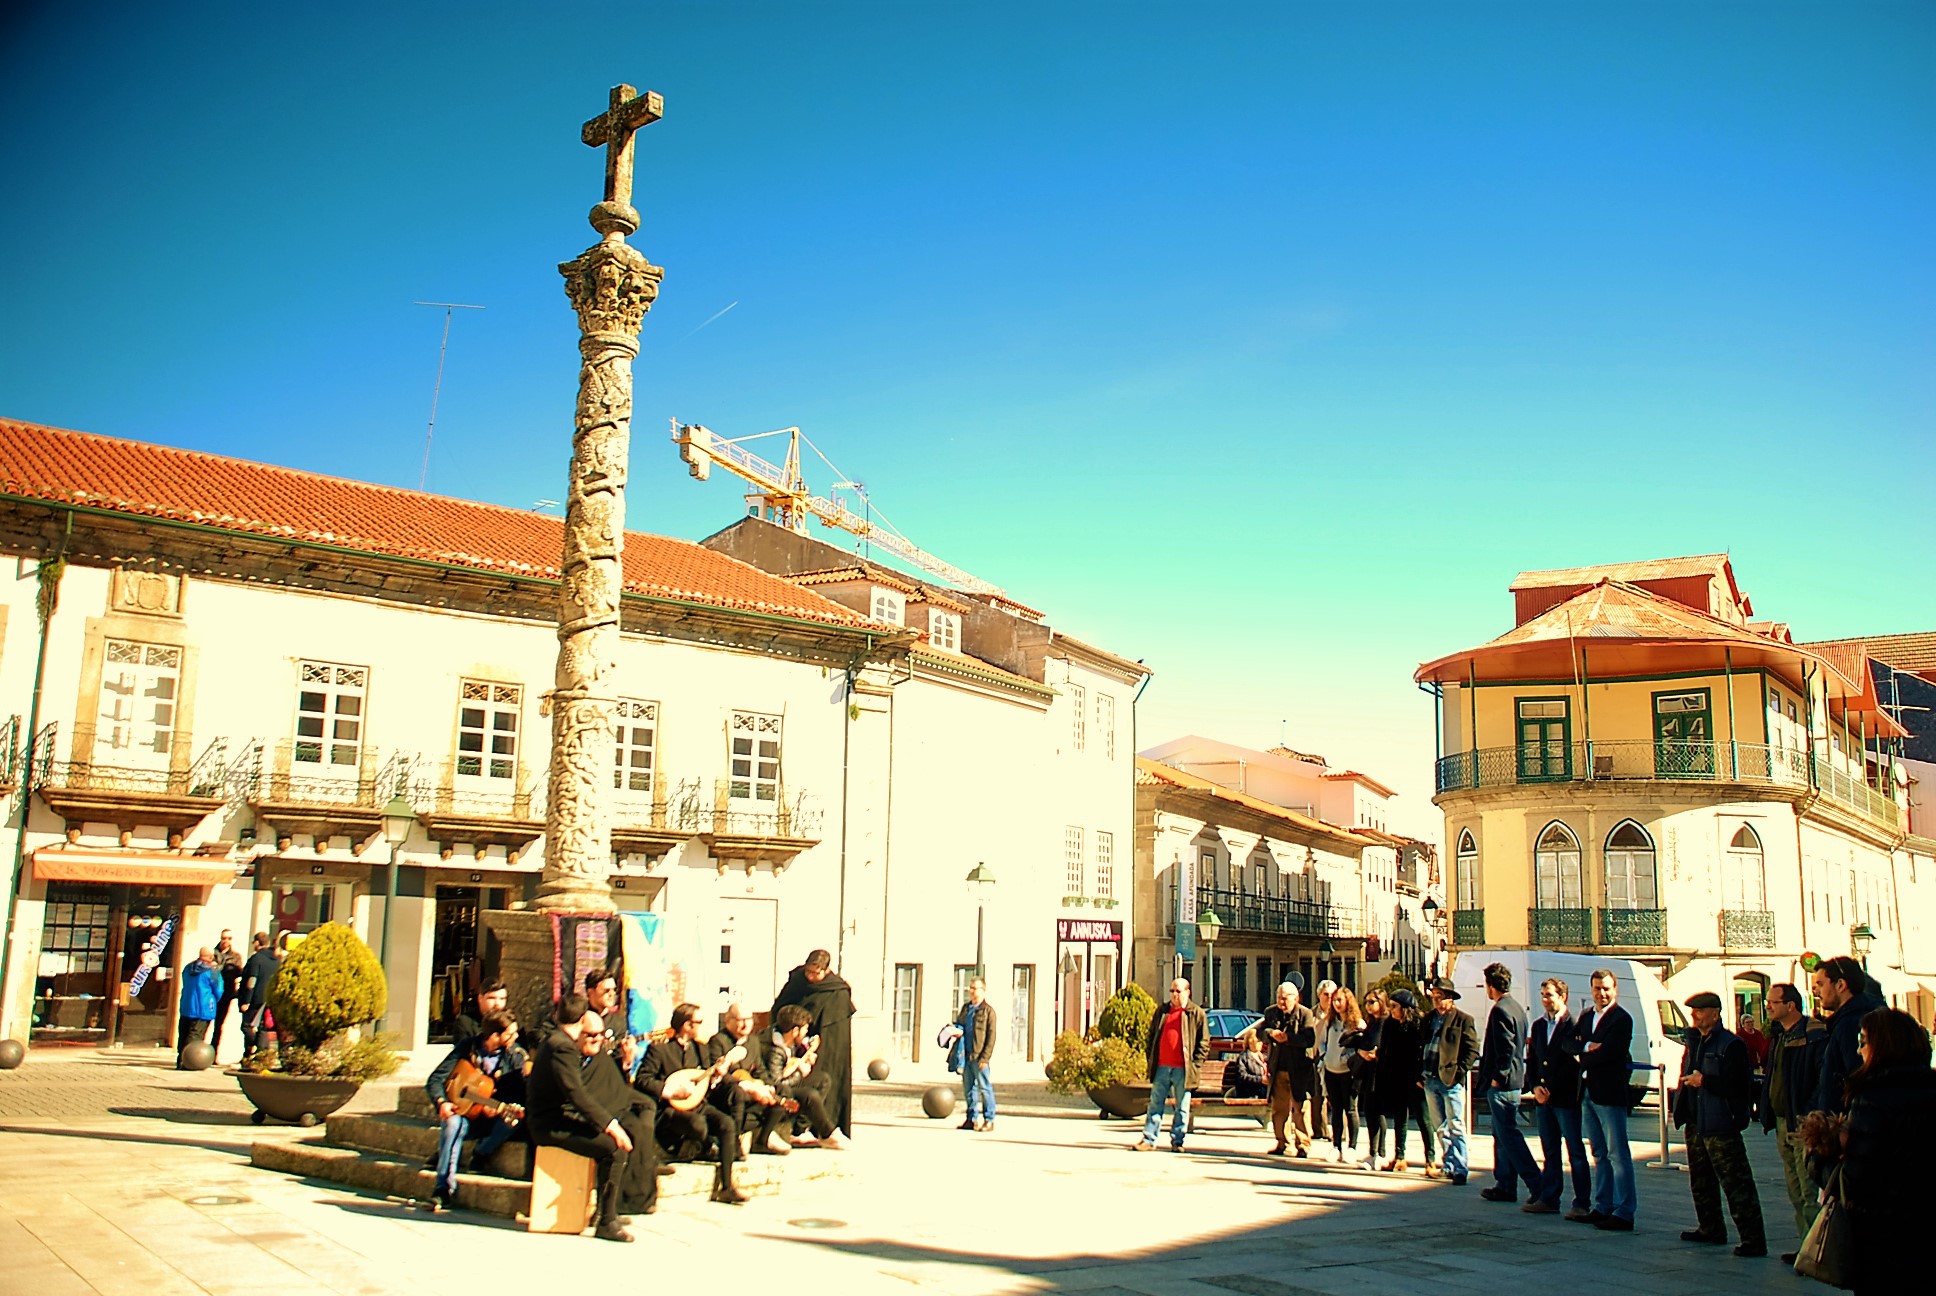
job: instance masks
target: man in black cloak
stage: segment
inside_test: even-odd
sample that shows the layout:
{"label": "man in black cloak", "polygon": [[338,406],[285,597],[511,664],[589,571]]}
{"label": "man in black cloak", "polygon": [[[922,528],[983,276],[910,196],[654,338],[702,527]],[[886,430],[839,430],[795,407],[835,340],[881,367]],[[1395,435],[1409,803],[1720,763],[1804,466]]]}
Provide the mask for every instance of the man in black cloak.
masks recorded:
{"label": "man in black cloak", "polygon": [[852,1136],[852,1066],[851,1019],[855,1014],[850,985],[831,969],[831,954],[823,949],[812,951],[803,964],[793,969],[773,1005],[774,1010],[795,1003],[810,1013],[809,1035],[819,1037],[818,1059],[814,1072],[830,1115],[843,1135]]}

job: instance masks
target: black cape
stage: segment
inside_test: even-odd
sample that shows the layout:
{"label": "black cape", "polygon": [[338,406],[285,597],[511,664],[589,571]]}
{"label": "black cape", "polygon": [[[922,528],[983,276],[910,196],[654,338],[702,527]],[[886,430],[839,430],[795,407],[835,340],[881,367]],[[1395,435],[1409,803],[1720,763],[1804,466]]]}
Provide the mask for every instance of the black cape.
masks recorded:
{"label": "black cape", "polygon": [[794,967],[773,1005],[773,1010],[796,1003],[810,1013],[809,1034],[821,1038],[816,1068],[830,1117],[842,1134],[852,1137],[852,1060],[851,1019],[855,1014],[850,985],[838,974],[830,971],[816,984],[806,980],[804,965]]}

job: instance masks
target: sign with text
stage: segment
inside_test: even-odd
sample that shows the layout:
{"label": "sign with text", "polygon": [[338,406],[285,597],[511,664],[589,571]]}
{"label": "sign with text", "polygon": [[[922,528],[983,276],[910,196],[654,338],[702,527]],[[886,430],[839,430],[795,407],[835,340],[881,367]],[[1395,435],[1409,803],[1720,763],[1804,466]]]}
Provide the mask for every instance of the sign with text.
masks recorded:
{"label": "sign with text", "polygon": [[1121,944],[1123,939],[1123,924],[1119,921],[1092,919],[1065,919],[1057,919],[1057,941],[1062,942],[1081,942]]}
{"label": "sign with text", "polygon": [[1173,871],[1179,879],[1174,943],[1177,956],[1184,961],[1194,960],[1197,933],[1196,928],[1196,895],[1195,854],[1193,848],[1190,857],[1179,856],[1175,860]]}

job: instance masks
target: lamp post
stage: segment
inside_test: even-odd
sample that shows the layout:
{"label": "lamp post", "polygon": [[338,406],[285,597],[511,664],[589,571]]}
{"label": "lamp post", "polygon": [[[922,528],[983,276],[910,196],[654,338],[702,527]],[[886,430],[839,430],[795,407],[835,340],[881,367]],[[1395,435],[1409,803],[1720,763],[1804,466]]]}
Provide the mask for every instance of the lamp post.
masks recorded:
{"label": "lamp post", "polygon": [[975,896],[977,904],[977,925],[975,975],[985,981],[984,936],[985,903],[987,895],[991,892],[996,880],[992,872],[984,862],[980,862],[967,874],[965,879],[970,893]]}
{"label": "lamp post", "polygon": [[386,886],[386,900],[380,938],[379,960],[384,969],[386,978],[390,975],[389,960],[392,913],[397,898],[398,859],[401,847],[408,836],[416,818],[415,811],[399,791],[382,810],[383,834],[390,847]]}
{"label": "lamp post", "polygon": [[1861,963],[1864,971],[1868,972],[1868,961],[1875,939],[1875,932],[1865,921],[1854,926],[1850,932],[1851,948]]}
{"label": "lamp post", "polygon": [[1436,978],[1438,974],[1438,960],[1439,956],[1437,930],[1441,908],[1435,898],[1428,895],[1420,908],[1427,927],[1428,938],[1432,940],[1432,951],[1430,976]]}
{"label": "lamp post", "polygon": [[1332,966],[1337,950],[1327,936],[1322,942],[1318,951],[1320,960],[1320,980],[1335,979]]}
{"label": "lamp post", "polygon": [[1223,924],[1213,910],[1206,910],[1199,917],[1196,924],[1199,942],[1204,946],[1203,961],[1205,972],[1203,979],[1203,1000],[1206,1009],[1210,1007],[1213,996],[1214,968],[1213,947]]}

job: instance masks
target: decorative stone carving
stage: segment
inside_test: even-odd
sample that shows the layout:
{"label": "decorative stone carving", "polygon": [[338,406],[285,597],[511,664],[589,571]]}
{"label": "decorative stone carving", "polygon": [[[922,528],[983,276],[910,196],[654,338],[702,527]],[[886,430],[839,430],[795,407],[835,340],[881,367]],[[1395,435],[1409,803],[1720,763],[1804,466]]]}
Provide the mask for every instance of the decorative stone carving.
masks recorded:
{"label": "decorative stone carving", "polygon": [[177,617],[181,615],[182,578],[177,575],[136,570],[118,569],[113,572],[109,602],[111,611]]}
{"label": "decorative stone carving", "polygon": [[661,97],[622,85],[612,88],[609,111],[583,126],[584,143],[607,148],[606,195],[588,216],[601,241],[559,269],[580,327],[581,368],[565,520],[559,612],[559,651],[550,706],[552,749],[548,779],[545,867],[536,907],[553,912],[610,912],[613,908],[610,885],[611,825],[608,810],[615,750],[616,697],[607,686],[615,667],[621,589],[626,479],[632,399],[632,362],[639,350],[637,336],[664,274],[623,240],[640,226],[631,204],[632,134],[661,115]]}

